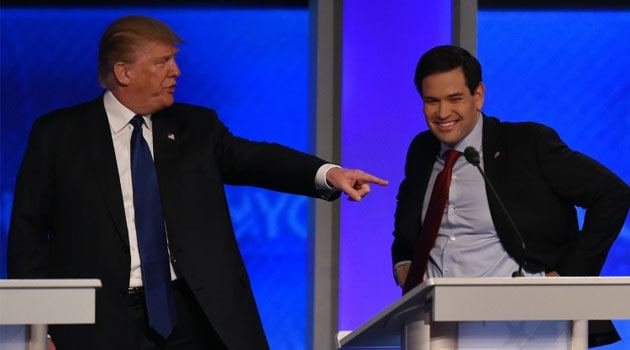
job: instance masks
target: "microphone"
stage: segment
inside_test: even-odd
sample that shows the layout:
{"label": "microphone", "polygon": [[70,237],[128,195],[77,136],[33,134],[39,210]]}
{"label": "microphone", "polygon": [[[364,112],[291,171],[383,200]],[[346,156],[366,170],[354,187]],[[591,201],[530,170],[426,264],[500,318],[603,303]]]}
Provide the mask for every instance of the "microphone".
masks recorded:
{"label": "microphone", "polygon": [[525,257],[525,253],[526,247],[525,242],[519,230],[508,211],[501,200],[498,194],[494,188],[491,182],[483,171],[480,166],[480,154],[474,147],[470,146],[464,150],[464,155],[466,160],[471,164],[477,168],[481,174],[485,182],[490,189],[493,195],[496,199],[507,218],[515,233],[518,240],[521,245],[523,256],[523,264],[519,263],[519,267],[518,271],[513,271],[512,277],[525,277],[522,271],[524,263],[526,265]]}

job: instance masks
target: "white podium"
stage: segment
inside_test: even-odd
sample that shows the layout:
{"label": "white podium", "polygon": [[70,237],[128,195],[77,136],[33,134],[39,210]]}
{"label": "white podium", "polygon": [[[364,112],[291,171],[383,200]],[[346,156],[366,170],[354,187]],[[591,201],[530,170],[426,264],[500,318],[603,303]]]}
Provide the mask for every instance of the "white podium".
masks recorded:
{"label": "white podium", "polygon": [[0,280],[0,348],[5,349],[9,348],[35,350],[46,350],[47,324],[90,324],[95,322],[95,289],[101,287],[101,281],[97,279],[58,280],[48,279],[40,280]]}
{"label": "white podium", "polygon": [[[587,320],[630,319],[630,277],[529,277],[525,278],[444,278],[428,279],[352,332],[338,332],[337,345],[339,349],[399,348],[407,350],[459,349],[458,343],[475,332],[457,333],[463,324],[473,324],[467,321],[549,321],[566,324],[566,350],[586,350],[588,346]],[[559,330],[563,327],[555,325]]]}

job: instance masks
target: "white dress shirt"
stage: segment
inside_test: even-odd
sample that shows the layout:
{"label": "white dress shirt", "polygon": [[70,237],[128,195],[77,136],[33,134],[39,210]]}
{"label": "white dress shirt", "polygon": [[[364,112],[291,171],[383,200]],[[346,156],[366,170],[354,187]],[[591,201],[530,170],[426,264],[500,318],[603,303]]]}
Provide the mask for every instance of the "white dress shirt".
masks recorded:
{"label": "white dress shirt", "polygon": [[[424,279],[435,277],[510,277],[514,271],[518,270],[519,264],[506,252],[501,243],[491,216],[484,180],[476,168],[467,162],[463,154],[456,161],[453,167],[448,197],[437,238],[431,251]],[[452,148],[463,153],[466,148],[472,146],[480,152],[480,168],[484,168],[482,140],[483,117],[481,116],[471,132]],[[423,222],[427,211],[434,184],[438,174],[444,169],[444,154],[450,148],[441,142],[441,149],[436,158],[424,197],[422,213]],[[523,272],[526,276],[544,276],[544,272],[535,273]],[[405,260],[397,263],[394,268],[412,262]]]}
{"label": "white dress shirt", "polygon": [[[118,101],[109,89],[104,95],[104,105],[110,127],[118,170],[128,231],[131,260],[131,265],[129,287],[138,287],[143,285],[142,280],[141,264],[136,233],[131,170],[130,147],[133,126],[129,123],[136,114]],[[331,164],[325,164],[319,168],[314,181],[316,188],[324,199],[338,191],[327,184],[326,175],[329,169],[339,166]],[[153,140],[151,115],[144,115],[143,136],[146,141],[153,157]],[[171,277],[172,281],[177,278],[172,265],[169,259]]]}
{"label": "white dress shirt", "polygon": [[[462,154],[454,164],[447,203],[444,210],[442,221],[435,244],[431,251],[425,278],[434,277],[510,277],[514,271],[518,270],[519,264],[505,251],[493,224],[484,180],[476,167],[469,163]],[[480,168],[484,168],[482,139],[483,117],[480,116],[473,130],[452,148],[462,153],[470,145],[480,152]],[[423,205],[422,218],[424,220],[435,180],[444,167],[443,155],[450,148],[441,143],[441,150],[435,162],[427,188]],[[526,276],[542,276],[542,273],[531,273],[523,271]]]}
{"label": "white dress shirt", "polygon": [[[131,137],[134,127],[129,123],[136,114],[120,103],[109,90],[104,95],[104,104],[110,127],[114,148],[120,181],[124,208],[129,238],[129,243],[131,259],[131,265],[129,287],[138,287],[143,285],[142,278],[141,265],[136,232],[131,169],[130,151]],[[144,123],[142,127],[143,135],[149,147],[152,157],[153,155],[153,144],[151,115],[143,115]],[[177,278],[172,265],[169,260],[171,276],[172,281]]]}

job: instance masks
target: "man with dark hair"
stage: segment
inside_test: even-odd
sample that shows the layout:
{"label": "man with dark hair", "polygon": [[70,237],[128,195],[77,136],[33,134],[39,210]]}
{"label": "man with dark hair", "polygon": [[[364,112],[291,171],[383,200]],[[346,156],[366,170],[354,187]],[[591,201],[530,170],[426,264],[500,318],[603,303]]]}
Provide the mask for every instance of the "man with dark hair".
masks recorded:
{"label": "man with dark hair", "polygon": [[100,42],[98,64],[99,81],[108,90],[95,100],[49,113],[35,121],[16,183],[14,204],[9,232],[8,269],[9,278],[99,278],[103,284],[96,294],[96,321],[94,325],[50,326],[51,338],[60,350],[73,349],[230,349],[239,350],[268,348],[246,272],[233,231],[223,185],[251,185],[286,192],[334,200],[341,190],[357,201],[369,193],[369,183],[385,185],[385,181],[358,170],[348,170],[327,163],[319,158],[276,144],[249,141],[232,135],[211,109],[173,102],[173,94],[180,71],[175,61],[176,43],[183,41],[165,24],[149,17],[129,16],[118,19],[107,28]]}
{"label": "man with dark hair", "polygon": [[[406,161],[405,176],[398,193],[392,254],[396,280],[406,293],[428,277],[508,277],[522,265],[526,276],[598,276],[611,246],[621,230],[630,205],[630,188],[618,177],[596,161],[567,147],[552,129],[536,123],[508,123],[482,114],[485,87],[482,81],[481,67],[477,59],[465,50],[454,46],[438,46],[425,53],[418,62],[414,81],[423,101],[423,110],[429,130],[418,134],[410,145]],[[460,156],[468,146],[479,150],[481,164],[520,231],[527,247],[524,251],[507,218],[475,167]],[[590,345],[605,344],[620,339],[609,321],[590,324]],[[583,228],[578,227],[575,205],[587,208]]]}
{"label": "man with dark hair", "polygon": [[464,75],[464,79],[466,86],[469,90],[471,95],[474,95],[482,80],[481,66],[478,60],[467,51],[457,46],[439,46],[423,55],[419,61],[415,71],[414,82],[416,87],[421,97],[423,96],[422,87],[422,82],[428,76],[437,73],[448,72],[460,66]]}

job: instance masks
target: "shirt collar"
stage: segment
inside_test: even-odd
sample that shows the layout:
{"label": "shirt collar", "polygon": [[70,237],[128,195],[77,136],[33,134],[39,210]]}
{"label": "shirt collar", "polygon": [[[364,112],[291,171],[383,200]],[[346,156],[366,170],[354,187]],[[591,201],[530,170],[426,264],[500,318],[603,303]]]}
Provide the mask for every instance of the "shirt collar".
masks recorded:
{"label": "shirt collar", "polygon": [[[119,101],[116,98],[110,90],[107,90],[104,95],[103,100],[105,109],[112,133],[116,134],[123,130],[136,114],[125,106]],[[143,115],[144,122],[149,132],[152,128],[151,114]]]}
{"label": "shirt collar", "polygon": [[482,151],[482,139],[483,121],[483,117],[480,112],[478,120],[475,125],[471,132],[467,135],[458,143],[452,148],[447,146],[443,143],[440,143],[441,147],[440,152],[440,157],[443,157],[445,152],[449,149],[453,149],[463,153],[467,147],[472,146],[481,153]]}

